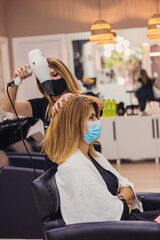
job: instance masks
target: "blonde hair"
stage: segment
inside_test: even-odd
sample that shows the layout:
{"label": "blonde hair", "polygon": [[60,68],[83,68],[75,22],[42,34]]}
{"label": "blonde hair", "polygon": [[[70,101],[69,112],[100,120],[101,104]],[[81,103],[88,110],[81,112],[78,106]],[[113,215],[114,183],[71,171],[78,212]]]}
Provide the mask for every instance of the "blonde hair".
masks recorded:
{"label": "blonde hair", "polygon": [[[66,89],[68,93],[82,94],[82,91],[78,83],[76,78],[67,67],[64,63],[57,59],[53,58],[47,58],[47,61],[49,65],[49,67],[53,68],[65,81],[67,85],[67,89]],[[42,95],[47,98],[49,103],[48,105],[47,112],[49,113],[49,117],[51,117],[51,111],[52,107],[54,104],[55,103],[51,96],[48,95],[42,85],[40,81],[36,78],[38,88]]]}
{"label": "blonde hair", "polygon": [[[78,147],[81,138],[83,140],[83,134],[84,122],[88,114],[90,107],[93,106],[95,110],[97,119],[100,119],[100,114],[98,104],[92,100],[85,97],[70,97],[69,99],[58,112],[53,116],[49,126],[47,130],[46,135],[42,143],[42,148],[51,160],[56,163],[61,164],[69,157],[75,152]],[[94,157],[98,156],[97,155],[93,146],[93,144],[89,144],[89,153]]]}

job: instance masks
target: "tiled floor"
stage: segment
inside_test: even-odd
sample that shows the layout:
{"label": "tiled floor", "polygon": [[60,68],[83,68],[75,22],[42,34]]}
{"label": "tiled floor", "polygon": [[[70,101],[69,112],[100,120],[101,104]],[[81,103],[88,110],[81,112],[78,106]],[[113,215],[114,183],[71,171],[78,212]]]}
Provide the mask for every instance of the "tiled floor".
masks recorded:
{"label": "tiled floor", "polygon": [[134,183],[135,188],[136,192],[160,192],[160,163],[155,163],[155,161],[154,160],[128,161],[124,160],[126,161],[121,160],[121,165],[116,165],[115,163],[111,162],[111,163],[117,170],[122,176],[126,177],[131,181]]}

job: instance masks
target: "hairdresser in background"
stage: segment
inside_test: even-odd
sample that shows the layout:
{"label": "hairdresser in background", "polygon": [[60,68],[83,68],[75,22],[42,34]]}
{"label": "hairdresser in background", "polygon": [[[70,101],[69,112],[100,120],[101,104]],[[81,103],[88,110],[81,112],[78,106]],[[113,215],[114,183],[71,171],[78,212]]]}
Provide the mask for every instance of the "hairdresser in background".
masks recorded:
{"label": "hairdresser in background", "polygon": [[154,211],[143,212],[142,205],[138,200],[135,193],[133,183],[132,183],[122,176],[114,169],[106,158],[100,153],[95,151],[93,145],[94,141],[98,139],[101,133],[101,127],[98,104],[92,100],[85,97],[78,97],[72,96],[53,117],[44,139],[43,143],[43,148],[51,160],[59,165],[55,176],[60,198],[60,207],[62,216],[66,224],[70,224],[86,222],[111,221],[118,220],[136,220],[153,221],[160,214],[160,210]]}
{"label": "hairdresser in background", "polygon": [[[47,129],[50,123],[51,115],[56,112],[62,107],[64,102],[68,100],[71,96],[78,95],[85,95],[89,99],[95,100],[99,106],[100,110],[104,109],[104,104],[102,100],[96,97],[96,95],[91,92],[83,93],[80,88],[75,77],[71,72],[65,65],[64,63],[57,59],[53,58],[46,58],[49,66],[50,77],[51,79],[47,87],[43,86],[38,79],[36,79],[38,88],[43,96],[42,98],[31,99],[27,101],[16,101],[16,97],[17,93],[19,87],[15,85],[9,88],[9,93],[11,97],[13,103],[18,115],[26,117],[32,117],[41,119],[43,121],[45,130]],[[18,76],[19,76],[22,81],[26,78],[27,70],[31,67],[27,64],[19,67],[14,71],[14,75],[12,80]],[[13,109],[8,98],[7,92],[3,98],[2,105],[2,110],[9,112],[14,113]],[[47,157],[45,170],[46,169],[50,168],[53,164]],[[31,76],[32,74],[28,75]],[[77,110],[78,112],[78,107]]]}
{"label": "hairdresser in background", "polygon": [[136,96],[138,99],[139,104],[140,106],[140,110],[143,111],[145,110],[146,103],[150,101],[154,101],[155,99],[153,88],[154,79],[150,78],[148,75],[146,70],[145,69],[141,69],[139,73],[139,75],[138,82],[140,86],[138,90],[136,92]]}

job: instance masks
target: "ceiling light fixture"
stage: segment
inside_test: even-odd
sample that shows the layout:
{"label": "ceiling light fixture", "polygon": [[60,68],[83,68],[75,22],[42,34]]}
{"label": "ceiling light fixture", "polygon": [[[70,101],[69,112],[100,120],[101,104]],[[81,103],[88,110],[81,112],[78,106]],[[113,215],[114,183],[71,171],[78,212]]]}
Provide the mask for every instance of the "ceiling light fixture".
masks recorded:
{"label": "ceiling light fixture", "polygon": [[111,30],[111,28],[110,24],[103,19],[101,17],[101,9],[100,0],[98,0],[99,15],[99,19],[94,22],[91,27],[91,31],[90,42],[97,43],[99,45],[107,44],[108,43],[113,44],[117,43],[116,40],[116,34],[115,30]]}
{"label": "ceiling light fixture", "polygon": [[158,7],[158,0],[157,1],[157,12],[154,14],[153,15],[149,20],[148,23],[148,28],[147,35],[149,39],[149,40],[154,41],[159,41],[160,39],[160,13]]}

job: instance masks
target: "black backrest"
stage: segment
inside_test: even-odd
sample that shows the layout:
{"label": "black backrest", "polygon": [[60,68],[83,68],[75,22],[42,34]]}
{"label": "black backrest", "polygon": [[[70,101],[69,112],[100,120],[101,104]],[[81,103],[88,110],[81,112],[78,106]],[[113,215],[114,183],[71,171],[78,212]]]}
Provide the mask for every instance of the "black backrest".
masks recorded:
{"label": "black backrest", "polygon": [[56,183],[55,176],[56,170],[57,172],[57,167],[54,166],[43,174],[40,177],[33,181],[31,186],[32,190],[36,203],[39,213],[39,214],[43,221],[44,221],[47,219],[54,219],[60,217],[61,217],[60,210],[60,202],[58,189]]}
{"label": "black backrest", "polygon": [[[31,189],[31,184],[34,179],[34,174],[33,169],[26,168],[8,167],[3,167],[0,173],[0,238],[12,238],[16,239],[20,238],[27,239],[27,238],[32,239],[40,239],[44,238],[42,228],[42,223],[38,213]],[[37,176],[41,175],[44,172],[41,170],[36,170]]]}
{"label": "black backrest", "polygon": [[[12,152],[12,155],[11,153],[8,155],[9,159],[10,166],[20,167],[27,168],[33,168],[33,165],[30,159],[30,158],[27,153],[22,153]],[[38,155],[30,153],[31,156],[34,163],[35,168],[38,169],[43,169],[44,171],[45,167],[45,156],[43,155],[38,154],[40,155]]]}

